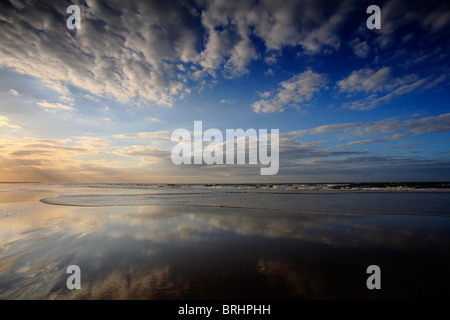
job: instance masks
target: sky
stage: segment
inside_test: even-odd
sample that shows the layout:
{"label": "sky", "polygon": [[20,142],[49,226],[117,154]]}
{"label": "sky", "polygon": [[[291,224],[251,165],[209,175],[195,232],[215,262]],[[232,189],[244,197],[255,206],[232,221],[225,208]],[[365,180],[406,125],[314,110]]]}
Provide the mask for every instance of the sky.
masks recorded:
{"label": "sky", "polygon": [[[391,181],[450,181],[450,58],[450,5],[448,1],[360,0],[326,1],[275,0],[121,1],[37,1],[8,0],[0,2],[0,182],[113,183],[276,183]],[[170,140],[172,132],[181,127],[193,132],[194,121],[202,121],[203,129],[216,128],[225,134],[226,129],[279,129],[279,169],[276,175],[260,176],[261,164],[174,165],[170,152],[178,142]],[[371,14],[366,12],[369,5],[378,5],[381,11],[381,29],[369,29],[366,23]],[[69,29],[67,7],[73,4],[80,6],[81,29]]]}

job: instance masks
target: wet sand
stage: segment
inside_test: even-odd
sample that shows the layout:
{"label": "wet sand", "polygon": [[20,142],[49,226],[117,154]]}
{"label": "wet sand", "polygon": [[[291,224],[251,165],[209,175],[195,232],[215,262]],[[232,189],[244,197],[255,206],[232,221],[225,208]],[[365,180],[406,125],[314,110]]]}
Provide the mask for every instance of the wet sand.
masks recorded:
{"label": "wet sand", "polygon": [[[402,299],[409,298],[448,299],[450,282],[450,230],[449,193],[369,194],[348,193],[287,195],[257,193],[245,194],[206,193],[164,196],[175,191],[161,189],[159,197],[154,191],[92,188],[36,184],[32,185],[0,185],[0,299]],[[369,290],[366,286],[368,265],[378,265],[381,269],[381,290]],[[78,265],[81,270],[81,290],[69,290],[66,285],[68,265]],[[47,204],[39,200],[55,198],[62,202],[66,196],[82,198],[84,206]],[[146,195],[148,203],[130,206],[130,196],[119,200],[119,195]],[[105,206],[108,197],[116,200],[115,205]]]}

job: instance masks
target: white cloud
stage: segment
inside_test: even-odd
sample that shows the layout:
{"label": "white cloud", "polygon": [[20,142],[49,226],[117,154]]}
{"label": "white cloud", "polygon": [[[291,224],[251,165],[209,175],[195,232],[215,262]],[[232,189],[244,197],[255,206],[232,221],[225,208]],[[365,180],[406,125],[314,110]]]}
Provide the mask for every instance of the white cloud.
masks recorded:
{"label": "white cloud", "polygon": [[162,139],[170,141],[171,133],[171,131],[161,130],[162,131],[146,132],[141,132],[137,134],[122,134],[114,135],[115,138],[128,139],[137,139],[135,138],[142,139]]}
{"label": "white cloud", "polygon": [[[175,0],[165,1],[112,1],[88,0],[82,11],[82,29],[75,32],[67,30],[62,17],[66,17],[65,7],[49,0],[43,0],[32,4],[18,7],[1,5],[2,16],[7,17],[1,28],[2,45],[0,49],[0,66],[37,78],[46,86],[58,92],[63,100],[69,101],[71,87],[86,89],[88,98],[107,97],[128,105],[144,105],[149,103],[169,107],[190,93],[191,81],[195,82],[198,90],[212,83],[219,72],[223,72],[226,77],[239,77],[249,72],[248,66],[256,59],[264,59],[267,64],[274,64],[285,47],[297,47],[307,54],[321,54],[339,49],[341,44],[340,29],[356,7],[353,0],[340,1],[312,0],[301,1],[279,0],[242,1],[238,0],[209,0],[189,2]],[[434,32],[445,29],[449,12],[446,8],[429,10],[423,14],[409,10],[406,4],[392,0],[383,7],[383,27],[377,41],[385,46],[392,42],[392,32],[417,18],[423,26]],[[375,71],[368,68],[365,73],[352,75],[357,81],[364,76],[371,78],[362,84],[341,83],[341,90],[348,92],[374,92],[379,85],[390,76],[387,69]],[[357,57],[367,57],[370,50],[367,41],[359,40],[351,45]],[[258,111],[267,112],[283,110],[284,106],[266,106],[262,100]],[[262,44],[263,49],[260,53],[256,47],[255,38]],[[308,100],[308,96],[300,93],[299,102]],[[270,69],[265,73],[270,76],[274,70]]]}
{"label": "white cloud", "polygon": [[[51,79],[47,78],[44,78],[43,81],[44,83],[47,87],[52,89],[65,96],[69,95],[70,94],[69,90],[66,85],[62,84],[68,80],[64,79],[60,79],[56,78]],[[39,73],[39,69],[28,69],[28,72],[25,71],[24,73],[30,74],[34,76],[39,78],[40,77],[36,74]],[[55,72],[54,76],[58,76]]]}
{"label": "white cloud", "polygon": [[11,7],[2,7],[2,13],[10,21],[2,26],[2,44],[0,65],[41,80],[44,85],[55,90],[65,97],[70,95],[69,87],[73,86],[87,90],[91,95],[113,98],[122,103],[138,103],[142,101],[151,101],[162,106],[171,106],[176,99],[184,93],[184,84],[176,79],[176,70],[171,62],[192,61],[196,52],[195,47],[199,41],[194,30],[186,24],[191,14],[175,2],[163,3],[142,1],[130,3],[119,1],[110,1],[107,5],[101,1],[87,1],[87,7],[83,7],[82,28],[72,35],[61,18],[66,16],[65,7],[51,1],[40,1],[38,5],[30,5],[19,10]]}
{"label": "white cloud", "polygon": [[278,54],[273,51],[271,52],[265,56],[264,60],[266,64],[271,65],[276,64],[278,59]]}
{"label": "white cloud", "polygon": [[258,94],[261,98],[265,98],[266,99],[270,97],[272,93],[269,91],[265,91],[267,92],[258,93]]}
{"label": "white cloud", "polygon": [[252,105],[253,111],[257,113],[264,112],[262,113],[280,112],[284,111],[287,107],[300,104],[306,101],[310,101],[316,93],[326,86],[327,80],[325,76],[310,70],[308,70],[300,74],[295,75],[291,79],[281,82],[278,89],[272,92],[265,92],[260,94],[264,99],[254,102]]}
{"label": "white cloud", "polygon": [[273,76],[274,75],[274,71],[270,68],[266,71],[265,71],[264,75],[269,76]]}
{"label": "white cloud", "polygon": [[[347,97],[358,97],[356,100],[344,103],[345,108],[356,110],[369,110],[374,108],[381,104],[389,102],[396,97],[419,90],[430,89],[440,84],[447,78],[447,74],[431,75],[420,79],[416,74],[409,74],[396,78],[392,77],[391,67],[384,67],[378,70],[374,70],[370,68],[365,68],[353,71],[349,76],[337,82],[340,93],[347,93]],[[362,98],[360,96],[364,94],[368,95]]]}
{"label": "white cloud", "polygon": [[387,134],[396,133],[401,134],[395,137],[396,138],[407,136],[416,136],[430,133],[445,132],[450,131],[450,113],[447,113],[438,115],[420,118],[416,118],[404,120],[386,120],[371,122],[351,123],[333,124],[316,127],[311,129],[295,131],[285,134],[287,137],[292,138],[308,135],[340,131],[347,132],[352,132],[354,136],[365,136],[369,134]]}
{"label": "white cloud", "polygon": [[448,75],[442,75],[440,76],[426,84],[423,88],[426,89],[430,89],[438,85],[442,82],[448,78]]}
{"label": "white cloud", "polygon": [[131,156],[136,156],[145,157],[145,160],[153,162],[158,161],[165,159],[170,158],[170,150],[163,149],[157,146],[132,145],[132,146],[117,150],[117,153],[119,153]]}
{"label": "white cloud", "polygon": [[75,99],[69,96],[60,96],[59,98],[63,100],[69,101],[71,102],[75,101],[73,100]]}
{"label": "white cloud", "polygon": [[358,38],[356,38],[349,42],[349,45],[352,49],[355,55],[360,58],[365,58],[369,55],[370,49],[370,47],[367,41],[362,41]]}
{"label": "white cloud", "polygon": [[19,94],[16,90],[12,89],[10,89],[10,93],[16,96],[20,95]]}
{"label": "white cloud", "polygon": [[263,0],[258,2],[231,0],[213,0],[206,1],[205,9],[202,13],[202,23],[207,32],[207,38],[205,49],[200,55],[200,63],[204,68],[217,69],[221,64],[225,64],[225,71],[233,76],[240,75],[248,72],[247,67],[250,61],[259,57],[250,36],[258,37],[263,41],[267,49],[264,59],[267,64],[274,64],[281,49],[288,46],[300,46],[307,52],[311,54],[322,53],[325,48],[334,50],[339,48],[341,40],[338,31],[352,8],[348,0],[341,3],[325,1],[284,1]]}
{"label": "white cloud", "polygon": [[71,111],[75,109],[71,106],[57,102],[50,102],[44,101],[42,102],[37,102],[38,105],[46,109],[53,109],[66,110]]}
{"label": "white cloud", "polygon": [[235,104],[236,102],[236,100],[234,99],[229,100],[227,99],[221,99],[220,102],[222,104],[229,104],[227,105],[231,104]]}
{"label": "white cloud", "polygon": [[13,124],[11,124],[9,118],[8,118],[4,116],[0,116],[0,127],[5,127],[13,129],[17,129],[21,128],[21,126]]}
{"label": "white cloud", "polygon": [[417,76],[411,75],[394,80],[375,91],[383,91],[383,93],[374,93],[364,98],[347,103],[344,104],[344,107],[354,110],[369,110],[374,108],[381,104],[390,102],[393,99],[402,95],[419,90],[428,89],[433,88],[446,79],[445,75],[436,77],[434,76],[418,79]]}
{"label": "white cloud", "polygon": [[385,67],[376,71],[369,68],[359,69],[361,70],[354,71],[346,78],[337,82],[341,92],[346,92],[350,93],[355,92],[374,92],[383,90],[384,86],[389,78],[390,78],[391,72],[389,67]]}
{"label": "white cloud", "polygon": [[[39,6],[32,5],[20,8],[1,7],[10,23],[3,25],[0,65],[37,78],[45,85],[61,94],[61,99],[71,101],[69,88],[73,86],[87,90],[90,96],[108,97],[125,104],[143,104],[149,101],[162,106],[170,106],[189,93],[189,80],[197,81],[200,87],[206,78],[215,77],[218,71],[223,71],[226,77],[237,77],[249,72],[248,65],[254,60],[260,58],[253,40],[257,36],[264,44],[267,50],[261,53],[268,64],[276,63],[280,50],[289,46],[300,46],[308,54],[319,54],[327,50],[337,50],[340,45],[339,29],[352,9],[350,2],[270,0],[252,1],[224,0],[210,0],[196,3],[195,7],[180,1],[145,1],[125,2],[117,0],[106,3],[98,0],[87,1],[82,11],[82,29],[72,33],[61,26],[61,16],[66,16],[65,8],[49,0],[39,2]],[[271,75],[274,70],[269,69],[266,74]]]}

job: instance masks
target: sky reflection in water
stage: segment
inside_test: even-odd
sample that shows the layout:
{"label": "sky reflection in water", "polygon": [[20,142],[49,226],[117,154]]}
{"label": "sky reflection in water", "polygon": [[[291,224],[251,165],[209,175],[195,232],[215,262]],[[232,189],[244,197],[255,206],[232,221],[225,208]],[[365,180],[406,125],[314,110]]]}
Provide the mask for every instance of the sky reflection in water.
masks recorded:
{"label": "sky reflection in water", "polygon": [[[450,283],[450,278],[446,272],[450,266],[448,255],[450,247],[449,227],[450,219],[444,216],[356,214],[282,211],[171,205],[97,207],[78,207],[54,206],[40,203],[28,197],[28,201],[4,203],[0,204],[0,299],[192,299],[337,298],[370,298],[449,297],[446,289]],[[374,291],[366,289],[366,268],[372,264],[379,265],[382,271],[382,290]],[[67,290],[65,269],[73,263],[81,268],[81,290]],[[368,200],[367,196],[352,194],[352,206]],[[302,199],[310,208],[318,198],[314,195],[304,195]],[[383,194],[379,194],[377,202],[383,205]],[[418,195],[408,194],[411,200]],[[44,192],[37,195],[54,195]]]}

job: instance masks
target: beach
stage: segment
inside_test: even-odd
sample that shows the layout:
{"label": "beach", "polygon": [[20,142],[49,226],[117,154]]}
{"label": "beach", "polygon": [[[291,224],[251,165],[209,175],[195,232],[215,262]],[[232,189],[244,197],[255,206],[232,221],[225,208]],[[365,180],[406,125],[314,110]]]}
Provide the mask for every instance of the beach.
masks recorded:
{"label": "beach", "polygon": [[[450,191],[447,185],[407,185],[322,184],[244,185],[82,184],[1,183],[0,188],[0,299],[146,299],[151,300],[170,299],[214,300],[229,299],[448,299],[450,282]],[[366,271],[370,265],[378,265],[381,271],[381,289],[369,290],[365,282],[370,275]],[[65,283],[70,275],[66,271],[71,264],[81,269],[81,289],[70,290]]]}

